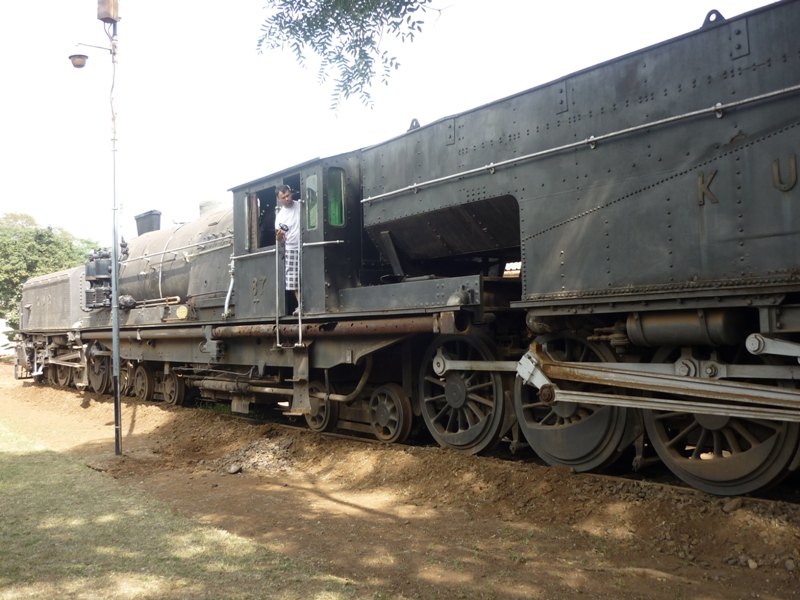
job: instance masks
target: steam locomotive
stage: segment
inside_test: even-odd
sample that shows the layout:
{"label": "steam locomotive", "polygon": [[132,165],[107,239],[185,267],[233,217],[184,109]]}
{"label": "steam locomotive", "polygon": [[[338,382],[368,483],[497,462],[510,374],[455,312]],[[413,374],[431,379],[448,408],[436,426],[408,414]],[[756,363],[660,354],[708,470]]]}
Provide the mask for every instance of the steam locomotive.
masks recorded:
{"label": "steam locomotive", "polygon": [[[486,453],[504,440],[514,449],[528,445],[548,463],[585,471],[603,469],[626,452],[639,469],[658,459],[689,485],[719,495],[745,494],[771,486],[800,466],[800,365],[800,200],[796,161],[800,130],[800,1],[785,1],[727,20],[713,10],[699,30],[468,111],[419,127],[375,146],[308,162],[232,188],[232,207],[162,231],[148,214],[142,220],[143,231],[123,251],[119,269],[121,386],[141,399],[181,404],[187,394],[230,404],[232,412],[245,413],[261,403],[304,418],[314,431],[350,430],[393,444],[406,440],[415,424],[423,424],[440,445],[464,453]],[[97,252],[85,266],[30,280],[24,285],[15,376],[105,391],[109,384],[111,334],[110,257]],[[282,249],[274,235],[275,188],[290,185],[302,209],[300,303],[284,290]],[[509,263],[520,263],[519,273],[510,277]]]}

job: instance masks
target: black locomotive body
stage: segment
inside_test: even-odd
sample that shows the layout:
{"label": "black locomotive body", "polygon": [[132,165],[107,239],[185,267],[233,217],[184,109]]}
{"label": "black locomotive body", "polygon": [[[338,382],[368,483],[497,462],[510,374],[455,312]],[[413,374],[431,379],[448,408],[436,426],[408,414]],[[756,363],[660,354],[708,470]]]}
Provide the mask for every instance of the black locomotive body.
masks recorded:
{"label": "black locomotive body", "polygon": [[[344,429],[373,434],[385,442],[403,442],[418,419],[441,445],[468,453],[487,451],[506,438],[515,448],[528,443],[545,461],[584,470],[602,469],[632,447],[637,468],[658,457],[689,484],[716,494],[744,494],[772,485],[800,466],[800,393],[795,389],[800,351],[800,216],[796,156],[800,137],[800,1],[786,1],[725,21],[714,10],[700,30],[482,107],[420,127],[376,146],[303,164],[233,188],[233,207],[171,230],[143,233],[125,251],[120,266],[122,380],[139,398],[181,403],[187,390],[207,399],[230,402],[235,413],[265,403],[304,417],[314,430]],[[109,379],[110,315],[106,258],[98,256],[85,267],[47,281],[31,280],[24,289],[17,376],[38,377],[105,390]],[[281,248],[274,236],[275,188],[289,184],[302,208],[300,306],[284,290]],[[55,313],[44,297],[65,293],[68,276],[81,291]],[[512,275],[506,265],[520,262],[519,275]]]}

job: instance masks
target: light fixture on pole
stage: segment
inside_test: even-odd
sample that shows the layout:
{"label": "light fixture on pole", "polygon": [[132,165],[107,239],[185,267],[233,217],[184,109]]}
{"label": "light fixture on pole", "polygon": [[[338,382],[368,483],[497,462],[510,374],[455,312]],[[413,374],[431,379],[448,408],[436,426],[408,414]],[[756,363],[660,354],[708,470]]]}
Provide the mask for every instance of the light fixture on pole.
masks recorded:
{"label": "light fixture on pole", "polygon": [[[112,64],[112,81],[110,97],[112,133],[111,139],[112,149],[113,189],[113,239],[112,244],[111,305],[112,327],[112,376],[114,400],[115,426],[115,455],[121,455],[121,422],[120,375],[119,320],[119,214],[116,190],[116,115],[114,103],[117,45],[117,24],[119,20],[119,0],[98,0],[98,9],[97,18],[106,24],[105,31],[110,41],[110,48],[105,48],[83,44],[78,45],[104,49],[110,52]],[[68,57],[75,68],[84,68],[88,56],[80,54],[75,54]]]}
{"label": "light fixture on pole", "polygon": [[69,59],[72,63],[73,67],[78,68],[83,68],[88,60],[88,56],[81,54],[76,54],[69,56]]}

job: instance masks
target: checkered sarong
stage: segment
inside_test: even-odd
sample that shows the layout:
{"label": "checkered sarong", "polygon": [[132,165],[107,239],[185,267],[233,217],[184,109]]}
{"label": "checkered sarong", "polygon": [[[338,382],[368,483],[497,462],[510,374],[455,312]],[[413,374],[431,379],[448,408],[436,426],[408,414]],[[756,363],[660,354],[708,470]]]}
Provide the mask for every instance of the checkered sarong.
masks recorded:
{"label": "checkered sarong", "polygon": [[299,250],[286,247],[285,250],[285,289],[288,291],[299,289]]}

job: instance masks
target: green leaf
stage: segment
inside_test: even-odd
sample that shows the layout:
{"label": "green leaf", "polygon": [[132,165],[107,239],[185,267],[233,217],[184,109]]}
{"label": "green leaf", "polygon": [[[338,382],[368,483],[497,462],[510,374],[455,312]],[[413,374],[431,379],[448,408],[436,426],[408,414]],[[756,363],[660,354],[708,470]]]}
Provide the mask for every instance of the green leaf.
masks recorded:
{"label": "green leaf", "polygon": [[38,226],[34,218],[28,215],[19,213],[8,213],[0,216],[0,256],[4,257],[0,265],[0,318],[6,318],[10,327],[16,328],[18,324],[22,284],[30,278],[58,271],[76,266],[86,261],[91,250],[97,247],[97,243],[86,239],[78,239],[69,233],[59,228]]}
{"label": "green leaf", "polygon": [[[337,109],[342,100],[356,94],[365,105],[372,107],[372,99],[368,89],[376,76],[375,62],[379,57],[385,65],[385,51],[381,51],[380,44],[384,36],[390,35],[402,40],[413,40],[415,32],[421,32],[422,21],[411,17],[418,11],[437,10],[430,6],[432,0],[267,0],[266,8],[272,12],[261,27],[261,36],[255,45],[259,54],[264,50],[291,49],[298,63],[304,66],[306,49],[322,58],[318,78],[319,83],[324,83],[330,70],[335,74],[331,108]],[[400,66],[393,57],[390,63],[395,69]],[[382,73],[381,81],[386,84],[388,75]]]}

